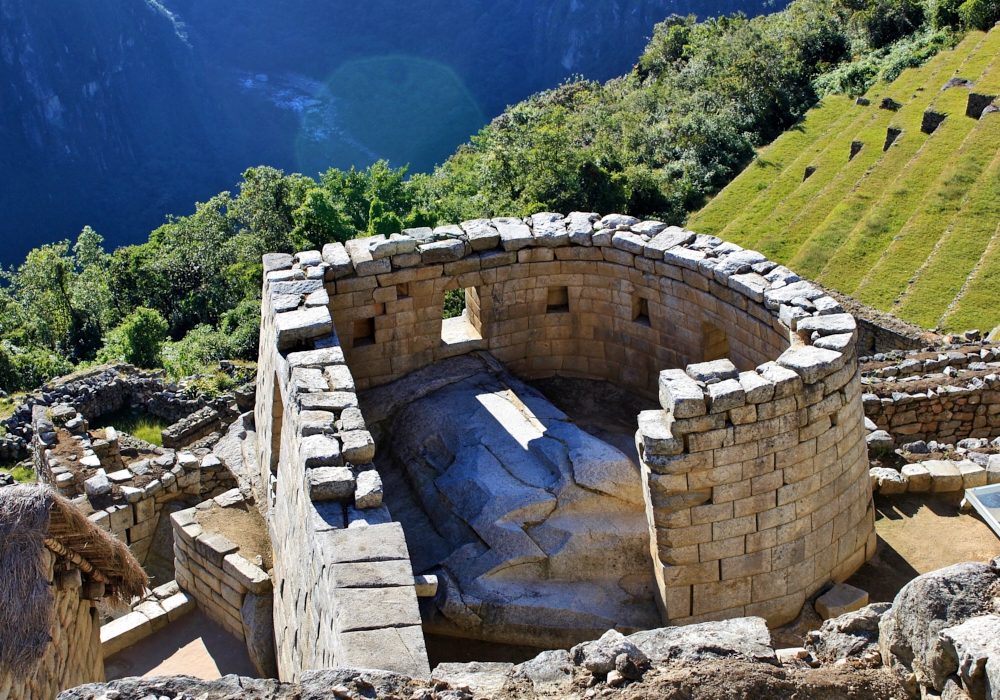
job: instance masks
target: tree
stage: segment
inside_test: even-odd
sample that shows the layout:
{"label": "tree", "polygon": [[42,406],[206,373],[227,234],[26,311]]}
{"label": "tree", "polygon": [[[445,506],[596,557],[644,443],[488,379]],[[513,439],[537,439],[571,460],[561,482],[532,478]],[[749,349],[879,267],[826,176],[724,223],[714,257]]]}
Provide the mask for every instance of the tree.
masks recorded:
{"label": "tree", "polygon": [[381,235],[389,236],[392,233],[398,233],[402,231],[403,227],[402,221],[398,215],[392,211],[387,212],[380,198],[374,197],[371,202],[369,211],[367,232],[368,236]]}
{"label": "tree", "polygon": [[105,347],[101,350],[100,359],[106,362],[122,361],[144,368],[153,368],[159,366],[161,351],[167,336],[168,325],[160,313],[152,309],[141,307],[127,317],[105,339]]}

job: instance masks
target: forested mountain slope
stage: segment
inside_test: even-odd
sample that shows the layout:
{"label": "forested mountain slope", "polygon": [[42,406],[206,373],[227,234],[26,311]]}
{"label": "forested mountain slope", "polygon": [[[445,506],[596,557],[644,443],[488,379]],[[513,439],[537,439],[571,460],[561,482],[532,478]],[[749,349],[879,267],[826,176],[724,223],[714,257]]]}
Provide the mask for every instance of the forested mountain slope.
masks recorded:
{"label": "forested mountain slope", "polygon": [[234,186],[240,172],[260,163],[313,175],[332,167],[366,166],[381,158],[419,170],[432,169],[507,105],[579,72],[603,80],[630,69],[657,22],[674,10],[708,15],[740,10],[753,14],[776,9],[760,0],[537,0],[375,0],[371,2],[300,0],[248,0],[241,2],[170,0],[65,0],[58,3],[0,0],[0,238],[0,264],[16,263],[33,245],[77,234],[86,223],[97,228],[111,245],[139,242],[169,214],[191,213],[193,204]]}
{"label": "forested mountain slope", "polygon": [[802,274],[924,327],[956,331],[972,328],[991,328],[1000,323],[1000,239],[1000,113],[983,109],[991,99],[978,102],[975,95],[1000,95],[1000,28],[988,32],[970,32],[955,50],[944,51],[919,68],[906,69],[894,82],[876,84],[866,93],[867,106],[840,96],[828,96],[797,125],[760,152],[754,163],[699,212],[691,215],[688,226],[757,249]]}

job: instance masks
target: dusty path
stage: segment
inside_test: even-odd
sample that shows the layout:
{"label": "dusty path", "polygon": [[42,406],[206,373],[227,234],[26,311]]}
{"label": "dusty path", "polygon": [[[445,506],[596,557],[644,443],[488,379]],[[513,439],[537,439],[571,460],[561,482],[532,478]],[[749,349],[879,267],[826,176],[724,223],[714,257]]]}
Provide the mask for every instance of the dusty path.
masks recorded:
{"label": "dusty path", "polygon": [[875,497],[876,513],[876,530],[880,538],[875,557],[863,566],[848,582],[868,591],[872,602],[891,601],[900,588],[917,575],[964,561],[985,561],[1000,554],[1000,540],[977,514],[965,514],[958,511],[961,494]]}
{"label": "dusty path", "polygon": [[227,674],[236,674],[255,678],[260,677],[249,658],[245,645],[196,609],[145,639],[105,660],[106,678],[110,680],[131,676],[185,675],[206,680],[213,680]]}

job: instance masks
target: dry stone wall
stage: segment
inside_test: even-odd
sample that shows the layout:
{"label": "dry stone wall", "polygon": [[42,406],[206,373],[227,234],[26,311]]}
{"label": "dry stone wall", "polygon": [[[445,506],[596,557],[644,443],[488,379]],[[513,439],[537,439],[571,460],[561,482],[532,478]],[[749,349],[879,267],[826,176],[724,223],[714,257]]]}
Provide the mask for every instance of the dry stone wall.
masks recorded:
{"label": "dry stone wall", "polygon": [[[363,469],[347,455],[364,424],[353,391],[386,383],[437,360],[475,350],[487,350],[522,378],[564,375],[606,379],[660,400],[662,410],[640,416],[643,486],[661,614],[668,624],[759,614],[775,625],[795,618],[804,600],[831,579],[842,581],[874,553],[875,538],[856,351],[857,323],[832,297],[756,252],[678,228],[618,215],[540,213],[526,219],[501,218],[354,240],[291,256],[266,255],[256,422],[263,464],[274,464],[267,495],[279,578],[275,618],[282,675],[343,662],[343,641],[325,636],[330,623],[319,601],[336,610],[341,591],[317,588],[329,575],[325,560],[360,547],[361,537],[384,527],[377,544],[380,560],[405,561],[405,544],[388,524],[342,530],[340,508],[330,517],[316,505],[316,494],[349,489],[336,484]],[[459,318],[443,320],[444,295],[448,290],[465,290],[466,310]],[[371,595],[356,601],[385,624],[388,607]],[[419,619],[400,614],[392,623],[419,636]],[[315,630],[313,651],[303,649],[299,631]],[[337,477],[341,463],[355,467]]]}
{"label": "dry stone wall", "polygon": [[[277,673],[274,656],[272,609],[272,582],[270,576],[258,566],[241,555],[240,547],[221,534],[207,531],[195,519],[196,507],[171,514],[174,537],[174,567],[177,584],[193,596],[199,608],[247,646],[252,660],[263,677],[275,677]],[[215,497],[214,502],[221,508],[241,507],[245,500],[237,489]]]}
{"label": "dry stone wall", "polygon": [[[936,353],[935,357],[920,359],[905,357],[898,363],[872,370],[864,370],[865,364],[861,364],[865,384],[863,398],[865,413],[879,429],[887,431],[899,445],[920,441],[933,441],[953,445],[966,438],[997,438],[1000,433],[1000,348],[990,345]],[[919,382],[920,389],[910,389],[914,382]]]}
{"label": "dry stone wall", "polygon": [[[47,559],[48,579],[52,584],[54,597],[52,621],[50,631],[51,641],[34,673],[24,678],[16,678],[0,668],[0,697],[9,700],[53,700],[63,690],[87,683],[103,682],[105,677],[100,638],[100,617],[95,602],[83,596],[86,590],[79,570],[59,560],[47,550],[43,554]],[[17,604],[9,601],[4,604]]]}
{"label": "dry stone wall", "polygon": [[354,382],[332,325],[326,300],[285,314],[286,297],[324,291],[310,280],[291,278],[292,256],[264,255],[265,274],[255,422],[259,473],[251,479],[267,522],[274,552],[274,627],[279,677],[293,681],[306,670],[346,666],[385,669],[429,678],[430,670],[421,627],[413,576],[403,532],[381,501],[381,483],[371,464],[375,446],[358,405]]}

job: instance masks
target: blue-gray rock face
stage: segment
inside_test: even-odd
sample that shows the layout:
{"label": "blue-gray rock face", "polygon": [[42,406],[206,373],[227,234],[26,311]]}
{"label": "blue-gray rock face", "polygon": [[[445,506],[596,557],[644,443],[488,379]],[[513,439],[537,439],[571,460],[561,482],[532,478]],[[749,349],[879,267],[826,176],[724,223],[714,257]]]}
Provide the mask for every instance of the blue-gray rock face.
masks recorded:
{"label": "blue-gray rock face", "polygon": [[[427,519],[423,527],[403,519],[416,573],[437,571],[446,589],[439,597],[439,614],[432,623],[476,637],[514,643],[536,643],[541,639],[575,642],[599,636],[605,629],[638,630],[658,626],[659,618],[652,596],[648,532],[637,466],[620,449],[581,430],[536,391],[505,375],[502,381],[484,371],[418,399],[399,412],[393,422],[391,444],[397,468],[403,470]],[[407,512],[389,503],[393,514]]]}

